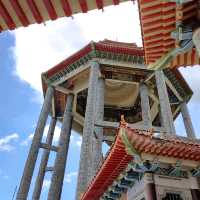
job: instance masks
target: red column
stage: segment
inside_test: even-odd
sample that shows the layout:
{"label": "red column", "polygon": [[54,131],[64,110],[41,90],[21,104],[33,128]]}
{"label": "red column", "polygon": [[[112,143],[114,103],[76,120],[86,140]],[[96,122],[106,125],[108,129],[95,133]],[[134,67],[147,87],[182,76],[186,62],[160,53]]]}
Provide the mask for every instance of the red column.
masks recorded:
{"label": "red column", "polygon": [[145,195],[145,200],[157,200],[156,193],[155,182],[154,184],[153,174],[151,173],[145,173],[144,177],[145,191],[144,189]]}
{"label": "red column", "polygon": [[153,183],[147,183],[145,186],[146,200],[156,200],[157,199],[156,194],[155,184]]}
{"label": "red column", "polygon": [[200,189],[191,189],[191,193],[192,197],[193,200],[199,200],[200,196]]}

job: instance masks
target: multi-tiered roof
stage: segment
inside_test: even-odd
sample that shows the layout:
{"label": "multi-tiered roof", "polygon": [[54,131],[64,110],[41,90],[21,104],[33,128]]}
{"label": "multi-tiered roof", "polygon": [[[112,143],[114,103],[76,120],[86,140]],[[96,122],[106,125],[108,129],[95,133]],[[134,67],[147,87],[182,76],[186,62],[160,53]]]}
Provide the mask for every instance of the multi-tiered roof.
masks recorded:
{"label": "multi-tiered roof", "polygon": [[[166,54],[172,49],[176,47],[176,40],[171,37],[171,33],[176,30],[176,24],[179,20],[183,26],[189,26],[195,22],[198,23],[196,17],[197,15],[198,1],[191,1],[184,3],[178,7],[176,3],[172,1],[152,0],[139,0],[139,7],[142,32],[145,57],[146,64],[153,63]],[[198,64],[200,63],[200,59],[197,54],[197,53],[194,47],[193,49],[187,52],[182,54],[175,57],[170,64],[170,67],[176,67],[192,65]]]}

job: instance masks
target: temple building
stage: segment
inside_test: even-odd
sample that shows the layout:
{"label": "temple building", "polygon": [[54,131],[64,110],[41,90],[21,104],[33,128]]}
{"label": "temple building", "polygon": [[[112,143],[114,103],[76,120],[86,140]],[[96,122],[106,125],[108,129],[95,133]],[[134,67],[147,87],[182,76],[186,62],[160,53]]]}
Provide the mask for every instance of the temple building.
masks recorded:
{"label": "temple building", "polygon": [[[76,196],[76,200],[143,200],[169,200],[173,199],[182,200],[197,200],[200,195],[200,187],[198,178],[200,174],[200,141],[196,137],[190,116],[187,108],[187,104],[192,96],[193,92],[177,69],[154,70],[148,69],[144,62],[144,54],[142,48],[133,43],[125,43],[107,40],[96,42],[91,42],[80,50],[46,72],[42,74],[42,84],[45,98],[23,174],[17,196],[17,200],[27,199],[29,189],[39,150],[44,149],[32,197],[35,200],[40,198],[45,172],[52,171],[52,176],[48,196],[48,200],[60,199],[61,197],[67,157],[72,128],[82,136],[82,142]],[[178,136],[175,130],[174,121],[180,113],[182,115],[187,137]],[[61,132],[58,146],[51,145],[56,121],[62,122]],[[51,115],[51,122],[45,144],[40,142],[48,115]],[[49,156],[51,152],[56,152],[56,158],[53,166],[47,166]],[[102,152],[102,145],[105,142],[111,147],[104,158]]]}
{"label": "temple building", "polygon": [[[21,200],[26,200],[28,196],[31,182],[39,151],[43,149],[41,161],[32,196],[32,200],[38,200],[41,194],[45,173],[52,172],[52,177],[47,200],[59,200],[61,196],[70,139],[72,128],[82,136],[82,142],[76,194],[76,200],[200,200],[200,142],[196,137],[195,133],[187,106],[192,96],[193,92],[177,69],[182,66],[200,65],[200,0],[138,0],[139,13],[141,25],[143,47],[138,47],[134,44],[105,40],[98,42],[92,42],[71,56],[41,75],[44,97],[44,101],[21,180],[16,199]],[[0,5],[0,31],[10,30],[36,23],[44,23],[48,20],[55,20],[61,17],[70,17],[79,12],[86,13],[90,10],[103,8],[109,5],[116,5],[127,0],[63,0],[59,1],[53,0],[1,0]],[[181,114],[187,137],[179,136],[175,129],[174,121]],[[51,144],[57,120],[62,123],[60,137],[58,146]],[[52,116],[46,141],[42,142],[43,133],[48,116]],[[47,165],[51,152],[56,152],[56,158],[53,166]],[[108,144],[110,148],[105,158],[102,153],[102,143]],[[134,26],[134,22],[130,20],[130,26]]]}

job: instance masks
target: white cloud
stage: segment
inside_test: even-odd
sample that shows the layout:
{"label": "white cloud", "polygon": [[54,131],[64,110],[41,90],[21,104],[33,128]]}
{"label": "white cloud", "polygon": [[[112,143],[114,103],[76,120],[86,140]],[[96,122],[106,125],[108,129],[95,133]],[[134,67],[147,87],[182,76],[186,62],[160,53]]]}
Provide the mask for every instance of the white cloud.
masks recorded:
{"label": "white cloud", "polygon": [[137,5],[133,6],[133,2],[125,2],[127,3],[123,3],[118,6],[114,6],[106,7],[103,12],[97,11],[92,11],[88,13],[90,14],[82,14],[78,15],[75,19],[80,27],[83,35],[87,40],[88,41],[92,40],[97,41],[106,38],[113,40],[116,40],[124,42],[135,42],[139,45],[141,46],[142,44],[141,36],[140,31],[140,24],[138,11],[138,7]]}
{"label": "white cloud", "polygon": [[7,180],[8,178],[9,180],[9,176],[8,175],[4,175],[3,178]]}
{"label": "white cloud", "polygon": [[[57,143],[59,141],[60,131],[61,133],[61,128],[60,127],[56,125],[54,132],[53,143]],[[49,128],[49,124],[45,126],[44,132],[44,136],[46,139],[48,132]]]}
{"label": "white cloud", "polygon": [[78,173],[76,172],[71,172],[67,174],[66,174],[64,178],[64,180],[66,183],[70,183],[74,180],[76,179]]}
{"label": "white cloud", "polygon": [[76,145],[80,147],[81,147],[82,141],[82,139],[81,139],[77,141],[76,140]]}
{"label": "white cloud", "polygon": [[48,189],[50,186],[51,181],[50,180],[44,179],[43,184],[43,189]]}
{"label": "white cloud", "polygon": [[5,136],[6,137],[0,138],[0,151],[10,151],[14,149],[14,147],[11,143],[19,138],[19,135],[17,133],[13,133],[13,134]]}
{"label": "white cloud", "polygon": [[[66,183],[70,183],[74,180],[76,179],[78,173],[76,172],[69,172],[71,173],[66,173],[64,177],[64,182]],[[49,189],[51,182],[52,181],[48,179],[44,179],[43,185],[43,189]]]}
{"label": "white cloud", "polygon": [[82,139],[83,138],[79,135],[73,132],[72,133],[70,140],[70,144],[73,146],[77,147],[81,147]]}
{"label": "white cloud", "polygon": [[[78,135],[72,131],[72,134],[70,138],[70,144],[73,146],[79,147],[81,146],[82,140],[81,136]],[[57,145],[59,141],[60,131],[61,133],[61,129],[57,124],[54,131],[53,144],[56,145]],[[33,133],[31,134],[24,140],[19,144],[22,146],[28,146],[31,141],[32,141],[34,135]],[[48,132],[49,128],[49,124],[45,126],[44,133],[44,140],[46,139]]]}
{"label": "white cloud", "polygon": [[64,18],[54,22],[47,22],[46,26],[42,25],[32,25],[28,28],[20,28],[14,31],[15,41],[15,45],[13,49],[14,56],[16,63],[16,67],[15,72],[23,82],[24,81],[27,82],[32,88],[38,90],[36,91],[41,91],[41,73],[47,70],[59,62],[74,51],[75,51],[75,46],[77,35],[75,30],[77,30],[76,25],[69,19],[64,19]]}
{"label": "white cloud", "polygon": [[185,79],[191,88],[194,93],[192,99],[191,98],[191,103],[200,103],[200,89],[199,85],[200,81],[199,77],[200,71],[200,66],[194,66],[192,67],[180,68],[180,70]]}
{"label": "white cloud", "polygon": [[[81,136],[78,135],[72,131],[72,133],[70,139],[70,143],[72,146],[76,146],[80,147],[82,142],[82,140]],[[57,126],[55,128],[53,140],[53,143],[56,144],[59,142],[60,133],[61,131],[61,127]],[[46,139],[46,137],[48,133],[49,125],[46,125],[44,131],[44,136]]]}
{"label": "white cloud", "polygon": [[[79,14],[74,16],[74,21],[70,18],[63,18],[55,21],[47,22],[46,26],[42,25],[32,25],[27,28],[20,28],[13,32],[15,39],[15,45],[13,48],[13,53],[16,64],[15,69],[15,74],[23,81],[28,84],[37,91],[41,92],[41,73],[47,70],[74,52],[78,50],[92,40],[98,41],[106,38],[114,40],[141,43],[140,37],[140,28],[137,10],[137,6],[133,6],[131,2],[127,2],[117,6],[106,7],[104,13],[98,10],[92,11],[86,14]],[[35,94],[36,100],[41,99],[41,95],[37,92]]]}
{"label": "white cloud", "polygon": [[32,132],[27,138],[20,143],[21,146],[28,146],[29,142],[31,141],[34,135]]}

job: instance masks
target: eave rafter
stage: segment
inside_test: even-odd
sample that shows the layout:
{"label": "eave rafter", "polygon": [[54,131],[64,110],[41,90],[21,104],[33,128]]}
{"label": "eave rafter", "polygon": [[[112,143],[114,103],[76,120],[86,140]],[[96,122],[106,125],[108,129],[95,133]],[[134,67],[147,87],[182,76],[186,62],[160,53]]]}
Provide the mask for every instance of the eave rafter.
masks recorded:
{"label": "eave rafter", "polygon": [[7,30],[12,30],[22,26],[26,27],[31,24],[38,23],[44,23],[49,20],[55,20],[59,18],[64,16],[69,17],[74,14],[82,12],[82,13],[86,13],[90,10],[97,9],[102,9],[107,6],[112,5],[117,5],[120,3],[129,0],[114,0],[110,1],[104,0],[96,0],[93,2],[86,0],[78,0],[77,2],[68,0],[53,1],[47,0],[40,0],[36,1],[32,0],[2,0],[0,3],[0,16],[3,18],[0,21],[0,32]]}

